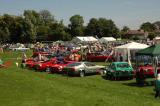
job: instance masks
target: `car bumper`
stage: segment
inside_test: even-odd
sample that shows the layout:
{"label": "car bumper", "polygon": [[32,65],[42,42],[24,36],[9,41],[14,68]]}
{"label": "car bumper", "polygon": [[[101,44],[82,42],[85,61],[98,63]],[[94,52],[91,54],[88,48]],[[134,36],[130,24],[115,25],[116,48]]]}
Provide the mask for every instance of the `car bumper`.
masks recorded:
{"label": "car bumper", "polygon": [[114,77],[134,77],[134,74],[129,73],[125,73],[121,72],[123,73],[113,73],[107,74]]}
{"label": "car bumper", "polygon": [[79,75],[79,72],[77,71],[73,71],[67,70],[69,71],[66,71],[68,75]]}

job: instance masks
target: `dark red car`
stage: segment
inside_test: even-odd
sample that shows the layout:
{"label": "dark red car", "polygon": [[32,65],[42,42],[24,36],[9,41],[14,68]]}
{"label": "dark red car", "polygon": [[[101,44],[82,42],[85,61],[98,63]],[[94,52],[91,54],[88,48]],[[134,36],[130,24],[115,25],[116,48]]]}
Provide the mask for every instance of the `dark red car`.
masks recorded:
{"label": "dark red car", "polygon": [[72,63],[76,61],[64,61],[62,62],[58,62],[55,64],[53,64],[49,66],[47,71],[51,73],[64,73],[62,71],[64,67],[68,66],[67,65]]}
{"label": "dark red car", "polygon": [[136,71],[136,74],[140,72],[144,72],[143,73],[146,78],[154,78],[154,67],[151,65],[142,65],[138,66],[138,67]]}
{"label": "dark red car", "polygon": [[86,59],[88,60],[86,61],[97,62],[103,62],[107,60],[105,59],[112,60],[112,56],[104,55],[103,55],[99,53],[87,53]]}

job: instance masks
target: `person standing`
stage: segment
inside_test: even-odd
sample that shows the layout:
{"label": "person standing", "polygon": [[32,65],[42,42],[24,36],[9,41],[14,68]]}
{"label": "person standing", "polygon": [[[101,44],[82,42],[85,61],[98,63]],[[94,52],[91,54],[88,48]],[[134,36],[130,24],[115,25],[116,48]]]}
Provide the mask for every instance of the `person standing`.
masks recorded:
{"label": "person standing", "polygon": [[120,62],[124,61],[123,60],[122,54],[118,55],[120,56]]}
{"label": "person standing", "polygon": [[24,51],[22,54],[22,63],[25,63],[27,58],[26,53]]}
{"label": "person standing", "polygon": [[160,98],[160,69],[159,71],[158,69],[157,74],[155,81],[155,88],[156,92],[155,97],[156,99],[159,95]]}
{"label": "person standing", "polygon": [[[21,67],[24,68],[25,66],[25,64],[27,57],[25,52],[23,52],[22,55],[22,60]],[[16,64],[18,68],[18,61]]]}

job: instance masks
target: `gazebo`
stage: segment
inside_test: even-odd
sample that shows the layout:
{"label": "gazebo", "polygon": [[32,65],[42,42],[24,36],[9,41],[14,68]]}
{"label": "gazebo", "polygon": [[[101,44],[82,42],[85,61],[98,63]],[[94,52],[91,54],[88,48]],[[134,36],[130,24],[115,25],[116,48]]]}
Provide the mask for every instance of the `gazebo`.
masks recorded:
{"label": "gazebo", "polygon": [[153,67],[154,73],[155,78],[157,76],[158,62],[160,61],[158,61],[160,58],[159,59],[160,53],[160,44],[156,44],[158,45],[154,45],[149,47],[145,49],[140,50],[137,52],[136,53],[136,68],[138,71],[138,56],[147,56],[151,57],[151,63],[152,65],[151,66]]}

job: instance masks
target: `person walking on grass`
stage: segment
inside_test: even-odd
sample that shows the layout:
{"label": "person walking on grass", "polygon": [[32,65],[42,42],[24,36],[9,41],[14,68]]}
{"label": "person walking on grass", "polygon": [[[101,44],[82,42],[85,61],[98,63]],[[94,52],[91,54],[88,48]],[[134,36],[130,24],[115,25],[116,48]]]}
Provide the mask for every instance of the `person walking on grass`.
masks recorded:
{"label": "person walking on grass", "polygon": [[157,70],[157,75],[155,81],[155,88],[156,92],[155,97],[156,98],[159,96],[160,99],[160,70]]}

